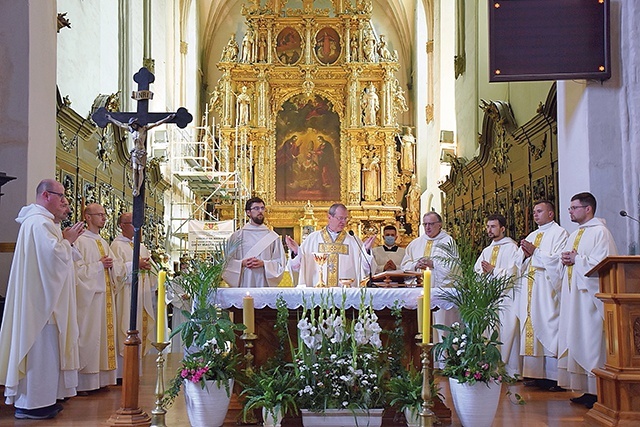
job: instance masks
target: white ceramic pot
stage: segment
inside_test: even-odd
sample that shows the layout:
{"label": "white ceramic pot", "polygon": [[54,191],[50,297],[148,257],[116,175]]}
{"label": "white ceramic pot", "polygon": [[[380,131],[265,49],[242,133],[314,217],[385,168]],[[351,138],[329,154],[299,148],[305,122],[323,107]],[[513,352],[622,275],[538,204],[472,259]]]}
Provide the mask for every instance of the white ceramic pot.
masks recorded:
{"label": "white ceramic pot", "polygon": [[283,418],[282,413],[280,406],[276,406],[273,411],[267,411],[267,409],[263,407],[262,409],[263,423],[263,427],[281,427],[281,423]]}
{"label": "white ceramic pot", "polygon": [[382,419],[383,409],[358,410],[328,409],[323,412],[312,412],[305,409],[301,410],[303,423],[304,427],[380,427],[382,423]]}
{"label": "white ceramic pot", "polygon": [[223,425],[228,409],[230,400],[230,396],[233,386],[233,378],[229,382],[229,395],[223,383],[219,388],[214,381],[206,381],[206,385],[204,389],[201,388],[200,383],[194,383],[190,381],[184,381],[184,392],[187,412],[191,426],[196,427],[219,427]]}
{"label": "white ceramic pot", "polygon": [[414,408],[405,408],[404,413],[406,421],[407,427],[420,427],[420,411]]}
{"label": "white ceramic pot", "polygon": [[494,420],[500,397],[501,389],[501,384],[496,384],[492,382],[488,384],[481,382],[471,385],[467,383],[460,383],[455,379],[449,377],[449,383],[455,409],[463,427],[490,427]]}

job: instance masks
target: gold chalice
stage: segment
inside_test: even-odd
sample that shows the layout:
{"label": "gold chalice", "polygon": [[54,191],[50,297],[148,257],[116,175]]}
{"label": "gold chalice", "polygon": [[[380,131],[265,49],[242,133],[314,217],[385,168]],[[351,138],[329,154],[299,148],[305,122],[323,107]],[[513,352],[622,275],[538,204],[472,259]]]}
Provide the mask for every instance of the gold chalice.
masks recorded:
{"label": "gold chalice", "polygon": [[353,282],[356,280],[352,278],[340,278],[339,281],[342,287],[347,288],[351,287]]}
{"label": "gold chalice", "polygon": [[328,258],[328,254],[326,253],[321,253],[315,252],[313,253],[314,259],[319,268],[319,281],[316,285],[316,287],[326,287],[326,284],[323,279],[323,270]]}

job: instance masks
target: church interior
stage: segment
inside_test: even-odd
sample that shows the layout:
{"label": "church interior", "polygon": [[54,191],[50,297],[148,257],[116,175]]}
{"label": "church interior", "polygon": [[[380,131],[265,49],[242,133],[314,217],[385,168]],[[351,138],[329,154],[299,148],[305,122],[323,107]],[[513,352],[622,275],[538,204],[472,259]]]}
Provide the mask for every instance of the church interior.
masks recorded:
{"label": "church interior", "polygon": [[[194,118],[184,129],[166,123],[148,130],[147,143],[143,243],[174,267],[184,258],[205,254],[211,242],[225,237],[245,223],[244,203],[252,196],[264,198],[268,227],[299,242],[309,233],[326,225],[327,209],[336,202],[349,208],[348,228],[362,238],[376,234],[380,245],[384,226],[395,225],[403,247],[421,234],[422,214],[434,210],[443,216],[443,228],[454,236],[467,236],[478,251],[487,244],[484,219],[494,212],[507,217],[507,235],[518,241],[536,228],[531,210],[534,201],[545,199],[555,202],[557,222],[570,232],[576,229],[567,211],[572,194],[589,191],[598,199],[597,217],[605,220],[621,255],[637,255],[640,238],[640,65],[640,42],[636,28],[640,8],[631,1],[607,0],[610,67],[608,80],[569,78],[522,81],[491,81],[489,16],[499,2],[460,0],[86,0],[26,1],[0,0],[1,10],[0,157],[0,297],[5,295],[19,224],[14,220],[20,208],[34,201],[36,184],[47,177],[62,182],[72,212],[64,227],[79,221],[84,206],[97,202],[105,208],[107,224],[100,233],[108,242],[119,233],[116,218],[133,207],[132,139],[129,131],[112,123],[99,127],[91,117],[100,107],[111,113],[137,111],[137,101],[130,94],[140,90],[133,77],[143,66],[153,73],[149,111],[168,114],[184,106]],[[531,397],[526,411],[502,401],[495,425],[582,425],[586,409],[564,405],[568,395],[541,393]],[[75,402],[72,421],[54,420],[51,425],[83,425],[83,407],[88,407],[97,426],[119,405],[113,392]],[[145,360],[141,404],[153,407],[154,358]],[[0,425],[22,425],[4,405],[0,409]],[[184,416],[168,414],[174,425],[183,425]]]}

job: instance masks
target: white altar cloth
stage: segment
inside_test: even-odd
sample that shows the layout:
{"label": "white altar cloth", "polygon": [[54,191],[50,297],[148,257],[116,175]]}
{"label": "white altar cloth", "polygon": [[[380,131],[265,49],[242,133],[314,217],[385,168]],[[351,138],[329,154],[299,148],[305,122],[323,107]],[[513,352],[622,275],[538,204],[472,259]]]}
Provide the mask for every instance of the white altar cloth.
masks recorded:
{"label": "white altar cloth", "polygon": [[[345,308],[358,308],[362,297],[361,292],[365,293],[365,302],[368,303],[372,297],[372,307],[376,310],[393,307],[397,301],[403,308],[415,310],[417,305],[417,299],[423,292],[423,288],[419,287],[413,288],[340,288],[336,287],[330,288],[290,288],[266,287],[264,288],[219,288],[212,298],[212,303],[219,305],[223,309],[243,307],[243,297],[249,294],[254,298],[254,305],[257,310],[266,307],[275,309],[278,295],[282,295],[288,309],[296,309],[303,306],[304,301],[308,307],[319,305],[322,297],[326,298],[329,293],[333,294],[334,303],[339,304],[345,294]],[[443,301],[438,297],[441,292],[440,288],[432,288],[431,308],[439,307],[448,310],[454,305]]]}

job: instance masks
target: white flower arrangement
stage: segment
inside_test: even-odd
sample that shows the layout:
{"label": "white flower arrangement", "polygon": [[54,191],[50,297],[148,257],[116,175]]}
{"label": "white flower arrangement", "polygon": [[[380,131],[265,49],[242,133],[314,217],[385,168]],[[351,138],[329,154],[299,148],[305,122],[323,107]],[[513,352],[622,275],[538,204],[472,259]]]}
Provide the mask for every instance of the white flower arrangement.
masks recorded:
{"label": "white flower arrangement", "polygon": [[[319,309],[305,308],[298,323],[298,346],[294,353],[296,378],[298,379],[298,407],[320,412],[326,409],[369,409],[382,407],[384,403],[384,396],[382,384],[384,367],[386,362],[380,336],[382,329],[369,301],[365,302],[364,290],[359,310],[350,317],[344,307],[344,296],[341,306],[336,307],[331,295],[322,295]],[[313,307],[313,301],[305,301],[305,307]]]}

